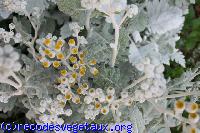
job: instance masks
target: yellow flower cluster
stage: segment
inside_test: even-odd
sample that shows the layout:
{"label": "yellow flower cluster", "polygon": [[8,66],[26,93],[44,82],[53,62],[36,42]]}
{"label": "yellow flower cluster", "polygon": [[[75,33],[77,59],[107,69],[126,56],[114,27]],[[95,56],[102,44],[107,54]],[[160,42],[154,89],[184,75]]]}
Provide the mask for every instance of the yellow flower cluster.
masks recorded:
{"label": "yellow flower cluster", "polygon": [[39,59],[45,69],[51,66],[52,66],[60,71],[60,75],[57,81],[60,85],[64,85],[66,89],[61,91],[65,96],[65,98],[68,102],[70,99],[73,103],[77,104],[81,103],[80,96],[81,95],[85,95],[86,92],[88,88],[88,84],[86,83],[81,83],[81,78],[86,75],[87,67],[93,76],[98,76],[99,72],[97,68],[95,68],[96,63],[97,63],[95,59],[90,60],[92,61],[86,62],[85,59],[86,55],[86,51],[82,51],[79,47],[79,43],[77,38],[72,36],[67,38],[67,39],[58,38],[50,36],[47,36],[47,37],[41,40],[41,45],[39,49],[40,55],[41,55]]}
{"label": "yellow flower cluster", "polygon": [[[197,122],[198,123],[200,119],[200,117],[198,113],[200,109],[200,105],[199,105],[196,103],[190,102],[186,102],[182,100],[178,100],[175,102],[174,109],[177,114],[182,114],[184,110],[185,111],[188,112],[188,120],[193,124],[190,126],[194,126]],[[197,132],[194,132],[198,130],[194,127],[191,127],[190,130],[191,133],[195,133]]]}
{"label": "yellow flower cluster", "polygon": [[41,45],[39,49],[39,52],[41,56],[40,55],[39,59],[42,64],[44,68],[47,68],[51,66],[51,64],[54,68],[58,68],[60,67],[62,62],[66,57],[64,53],[62,52],[62,48],[65,42],[62,38],[57,38],[59,39],[54,38],[51,36],[47,36],[46,38],[39,40],[41,41]]}

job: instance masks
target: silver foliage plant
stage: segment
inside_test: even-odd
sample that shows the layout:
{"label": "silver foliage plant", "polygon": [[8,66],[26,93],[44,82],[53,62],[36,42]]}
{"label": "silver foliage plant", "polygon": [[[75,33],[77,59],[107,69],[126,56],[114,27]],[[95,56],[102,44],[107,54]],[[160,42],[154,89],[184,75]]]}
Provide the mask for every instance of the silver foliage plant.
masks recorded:
{"label": "silver foliage plant", "polygon": [[[180,39],[179,34],[183,26],[185,16],[188,12],[188,6],[196,2],[193,0],[72,0],[0,0],[0,21],[7,20],[12,20],[8,27],[0,27],[0,110],[4,112],[13,112],[15,108],[19,108],[19,111],[26,113],[27,119],[32,120],[39,124],[46,123],[58,124],[91,122],[100,123],[108,123],[110,126],[116,123],[133,123],[133,133],[169,133],[172,127],[181,128],[181,132],[190,133],[195,133],[200,132],[200,114],[199,103],[200,89],[199,81],[194,80],[200,73],[198,65],[195,70],[188,69],[181,77],[173,80],[165,78],[163,73],[165,69],[164,65],[170,65],[170,61],[174,61],[183,67],[187,68],[183,53],[176,48],[176,42]],[[186,101],[186,97],[190,99]]]}

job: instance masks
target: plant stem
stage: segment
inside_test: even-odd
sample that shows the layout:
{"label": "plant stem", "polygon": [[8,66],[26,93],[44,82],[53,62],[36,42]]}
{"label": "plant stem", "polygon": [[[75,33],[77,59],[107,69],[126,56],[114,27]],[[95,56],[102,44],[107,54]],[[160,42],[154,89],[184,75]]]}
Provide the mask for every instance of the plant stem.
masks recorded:
{"label": "plant stem", "polygon": [[171,98],[171,99],[174,98],[183,97],[192,95],[199,96],[200,96],[200,91],[195,91],[191,92],[185,92],[178,94],[174,94],[161,97],[156,99],[157,100],[161,100]]}
{"label": "plant stem", "polygon": [[125,91],[129,89],[134,87],[136,85],[141,82],[147,78],[145,74],[144,76],[138,79],[131,84],[125,88],[124,89]]}
{"label": "plant stem", "polygon": [[31,44],[27,44],[31,50],[32,51],[30,51],[33,56],[33,58],[37,61],[38,61],[35,50],[34,45],[35,42],[38,36],[39,26],[35,24],[31,21],[31,18],[29,14],[27,12],[27,15],[26,15],[28,18],[33,28],[34,28],[35,34],[31,41]]}
{"label": "plant stem", "polygon": [[171,116],[175,118],[181,122],[186,123],[192,125],[192,123],[185,118],[181,116],[179,116],[174,113],[172,112],[174,111],[167,110],[161,107],[154,102],[155,101],[150,100],[149,101],[154,107],[157,111],[163,114]]}
{"label": "plant stem", "polygon": [[85,23],[87,31],[90,33],[91,28],[90,27],[90,18],[93,11],[93,9],[89,10],[88,10],[86,18],[86,25]]}
{"label": "plant stem", "polygon": [[118,49],[119,41],[120,28],[123,23],[128,16],[128,13],[126,13],[118,25],[115,19],[114,14],[110,13],[109,14],[109,15],[111,19],[111,21],[115,30],[115,45],[112,49],[112,56],[111,63],[111,67],[114,67],[118,53]]}
{"label": "plant stem", "polygon": [[117,24],[113,15],[114,14],[110,14],[110,16],[113,26],[115,30],[115,43],[113,44],[115,44],[113,48],[112,49],[112,56],[111,63],[111,67],[114,67],[116,60],[118,52],[119,37],[119,34],[120,28]]}

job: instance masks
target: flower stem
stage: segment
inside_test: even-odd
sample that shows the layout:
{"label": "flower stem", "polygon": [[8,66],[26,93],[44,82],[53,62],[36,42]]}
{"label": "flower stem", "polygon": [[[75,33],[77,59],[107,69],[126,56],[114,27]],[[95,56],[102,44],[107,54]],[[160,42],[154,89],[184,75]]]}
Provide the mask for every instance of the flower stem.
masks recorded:
{"label": "flower stem", "polygon": [[171,116],[175,118],[181,122],[186,123],[191,125],[193,124],[189,121],[187,121],[189,120],[181,116],[179,116],[174,113],[172,112],[174,111],[167,110],[156,104],[155,101],[149,100],[149,101],[154,107],[157,111],[163,114]]}
{"label": "flower stem", "polygon": [[169,95],[158,98],[155,100],[161,100],[171,98],[169,99],[175,98],[189,96],[191,95],[200,96],[200,91],[194,91],[192,92],[184,92],[182,93]]}
{"label": "flower stem", "polygon": [[131,84],[125,88],[124,89],[125,91],[129,89],[134,87],[136,85],[141,82],[147,78],[145,74],[144,76],[138,79]]}
{"label": "flower stem", "polygon": [[113,14],[111,12],[109,15],[111,19],[111,21],[115,30],[115,45],[112,49],[112,56],[111,63],[111,67],[114,67],[118,53],[118,49],[119,41],[120,28],[123,23],[128,16],[127,12],[122,19],[118,25]]}
{"label": "flower stem", "polygon": [[37,61],[38,61],[35,50],[34,45],[35,42],[38,36],[39,26],[33,23],[29,14],[27,13],[26,15],[28,18],[35,32],[35,34],[33,38],[32,39],[30,44],[27,44],[31,50],[32,51],[30,51],[33,56],[33,58]]}
{"label": "flower stem", "polygon": [[93,11],[94,10],[88,10],[86,18],[86,25],[85,23],[87,31],[90,32],[91,28],[90,27],[90,18]]}
{"label": "flower stem", "polygon": [[120,28],[117,24],[115,20],[113,15],[111,14],[110,16],[113,26],[115,30],[115,43],[113,44],[115,44],[113,48],[112,46],[112,56],[111,63],[111,67],[114,67],[116,60],[118,52],[119,37],[119,34]]}

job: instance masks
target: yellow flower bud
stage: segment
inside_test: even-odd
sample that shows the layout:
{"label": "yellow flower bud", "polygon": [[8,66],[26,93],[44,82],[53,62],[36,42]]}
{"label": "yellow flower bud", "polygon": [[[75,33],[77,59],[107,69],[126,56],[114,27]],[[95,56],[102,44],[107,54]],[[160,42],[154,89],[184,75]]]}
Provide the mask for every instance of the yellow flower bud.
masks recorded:
{"label": "yellow flower bud", "polygon": [[54,67],[57,68],[61,65],[59,61],[54,61],[53,64]]}
{"label": "yellow flower bud", "polygon": [[78,88],[76,91],[79,95],[82,94],[82,88]]}
{"label": "yellow flower bud", "polygon": [[71,46],[75,46],[76,44],[76,42],[74,38],[70,38],[68,42],[69,45]]}
{"label": "yellow flower bud", "polygon": [[101,107],[101,103],[97,102],[95,104],[95,109],[100,109]]}
{"label": "yellow flower bud", "polygon": [[49,46],[51,42],[51,39],[48,38],[44,40],[43,43],[44,45]]}
{"label": "yellow flower bud", "polygon": [[97,76],[99,73],[98,69],[94,68],[91,68],[90,71],[94,76]]}
{"label": "yellow flower bud", "polygon": [[196,113],[190,113],[188,117],[191,122],[193,123],[197,123],[199,120],[199,115]]}
{"label": "yellow flower bud", "polygon": [[78,64],[74,64],[73,67],[74,69],[78,69],[79,67],[79,65]]}
{"label": "yellow flower bud", "polygon": [[72,96],[71,92],[68,92],[65,96],[66,101],[67,100],[71,100]]}
{"label": "yellow flower bud", "polygon": [[61,70],[60,73],[62,76],[66,76],[67,74],[67,70]]}
{"label": "yellow flower bud", "polygon": [[70,50],[71,54],[78,54],[78,48],[76,46],[75,48],[71,48]]}
{"label": "yellow flower bud", "polygon": [[51,53],[47,56],[49,56],[50,59],[51,57],[51,59],[55,57],[55,53]]}
{"label": "yellow flower bud", "polygon": [[77,74],[78,73],[74,72],[73,71],[72,76],[75,80],[77,78]]}
{"label": "yellow flower bud", "polygon": [[79,73],[79,74],[81,77],[85,75],[85,70],[81,70],[80,68]]}
{"label": "yellow flower bud", "polygon": [[94,59],[90,61],[89,64],[90,65],[96,65],[96,63],[97,63],[95,59]]}
{"label": "yellow flower bud", "polygon": [[79,96],[75,96],[72,100],[75,104],[79,104],[80,102],[80,97]]}
{"label": "yellow flower bud", "polygon": [[49,55],[51,53],[50,49],[45,49],[44,52],[45,55]]}
{"label": "yellow flower bud", "polygon": [[63,44],[63,41],[61,40],[57,40],[56,45],[61,46],[62,48]]}
{"label": "yellow flower bud", "polygon": [[87,83],[83,83],[82,86],[86,91],[89,87]]}
{"label": "yellow flower bud", "polygon": [[190,128],[189,129],[189,133],[197,133],[197,128],[192,127]]}
{"label": "yellow flower bud", "polygon": [[43,67],[47,68],[50,67],[51,64],[49,63],[51,62],[45,61],[43,62],[42,63]]}
{"label": "yellow flower bud", "polygon": [[180,100],[179,100],[175,102],[175,111],[178,113],[182,113],[185,109],[185,102]]}
{"label": "yellow flower bud", "polygon": [[84,52],[80,52],[79,55],[79,59],[83,59],[85,57],[85,53]]}
{"label": "yellow flower bud", "polygon": [[101,108],[101,113],[105,115],[108,114],[109,110],[110,109],[106,107],[102,107],[104,108]]}
{"label": "yellow flower bud", "polygon": [[194,113],[198,111],[198,104],[196,103],[190,103],[186,106],[186,110],[190,113]]}
{"label": "yellow flower bud", "polygon": [[73,56],[70,56],[69,59],[71,63],[73,63],[77,62],[77,58]]}
{"label": "yellow flower bud", "polygon": [[56,58],[60,60],[64,59],[64,54],[62,53],[58,53],[56,57],[58,57]]}
{"label": "yellow flower bud", "polygon": [[81,65],[84,65],[85,64],[84,60],[81,59],[81,61],[80,59],[78,63]]}

